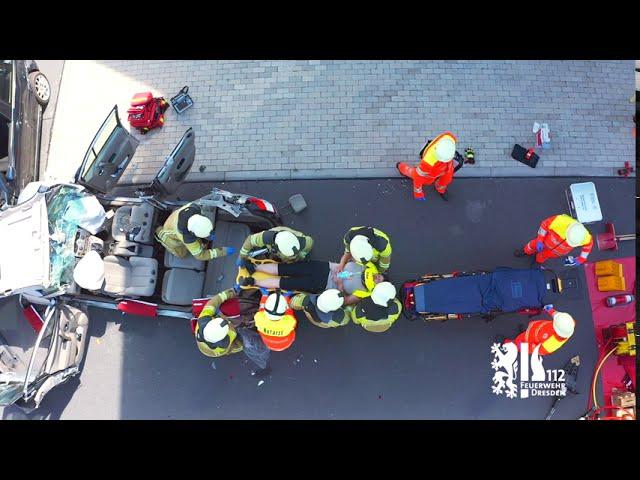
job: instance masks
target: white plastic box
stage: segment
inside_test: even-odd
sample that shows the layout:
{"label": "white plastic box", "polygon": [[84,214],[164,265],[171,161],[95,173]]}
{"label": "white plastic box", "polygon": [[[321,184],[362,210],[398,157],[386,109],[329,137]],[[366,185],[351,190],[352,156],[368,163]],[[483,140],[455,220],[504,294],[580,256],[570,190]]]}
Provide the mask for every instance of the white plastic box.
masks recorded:
{"label": "white plastic box", "polygon": [[572,184],[566,191],[567,199],[571,215],[583,224],[587,224],[602,221],[603,218],[599,202],[595,185],[593,182],[578,183]]}

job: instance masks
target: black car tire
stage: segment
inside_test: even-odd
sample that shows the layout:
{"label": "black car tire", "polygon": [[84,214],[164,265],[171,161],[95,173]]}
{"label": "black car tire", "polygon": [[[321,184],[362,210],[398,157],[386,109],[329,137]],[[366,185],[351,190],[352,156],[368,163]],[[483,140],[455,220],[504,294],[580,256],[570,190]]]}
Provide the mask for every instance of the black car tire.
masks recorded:
{"label": "black car tire", "polygon": [[39,104],[44,107],[48,104],[51,96],[51,89],[50,84],[46,76],[42,72],[36,71],[38,72],[32,72],[28,77],[29,86],[33,92],[36,99]]}

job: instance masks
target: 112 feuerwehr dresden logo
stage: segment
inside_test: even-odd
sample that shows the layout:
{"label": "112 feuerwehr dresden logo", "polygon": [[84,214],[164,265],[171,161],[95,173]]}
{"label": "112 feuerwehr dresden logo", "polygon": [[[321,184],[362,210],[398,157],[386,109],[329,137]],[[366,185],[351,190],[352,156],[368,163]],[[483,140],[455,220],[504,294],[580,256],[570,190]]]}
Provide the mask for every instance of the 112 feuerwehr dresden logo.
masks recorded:
{"label": "112 feuerwehr dresden logo", "polygon": [[520,352],[514,343],[506,343],[502,345],[495,343],[491,347],[491,351],[494,356],[491,366],[494,371],[492,382],[492,392],[497,395],[505,395],[509,398],[527,398],[535,396],[566,396],[565,373],[563,369],[544,369],[539,351],[540,345],[536,346],[529,356],[529,345],[525,343],[520,344]]}

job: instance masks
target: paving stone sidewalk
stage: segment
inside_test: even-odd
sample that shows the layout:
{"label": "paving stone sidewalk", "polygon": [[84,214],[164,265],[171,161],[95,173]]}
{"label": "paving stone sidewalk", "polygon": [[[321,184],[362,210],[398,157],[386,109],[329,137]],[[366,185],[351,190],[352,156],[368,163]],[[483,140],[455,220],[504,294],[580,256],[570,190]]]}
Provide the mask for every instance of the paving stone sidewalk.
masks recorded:
{"label": "paving stone sidewalk", "polygon": [[[193,125],[197,138],[197,158],[190,180],[219,180],[292,178],[386,177],[398,175],[393,165],[398,161],[414,161],[425,140],[449,129],[458,136],[461,149],[469,145],[476,149],[477,163],[458,172],[468,176],[611,176],[627,161],[635,161],[635,138],[632,134],[634,106],[629,100],[635,90],[634,60],[602,61],[146,61],[128,60],[92,61],[65,61],[49,156],[48,176],[62,180],[72,176],[98,128],[114,104],[118,105],[122,121],[126,124],[126,109],[133,93],[149,90],[168,99],[187,84],[196,106],[180,116],[168,110],[165,127],[143,136],[135,158],[124,177],[126,181],[149,181],[185,130]],[[551,130],[552,149],[543,151],[537,169],[532,169],[509,158],[515,142],[527,147],[534,145],[533,122],[547,122]]]}

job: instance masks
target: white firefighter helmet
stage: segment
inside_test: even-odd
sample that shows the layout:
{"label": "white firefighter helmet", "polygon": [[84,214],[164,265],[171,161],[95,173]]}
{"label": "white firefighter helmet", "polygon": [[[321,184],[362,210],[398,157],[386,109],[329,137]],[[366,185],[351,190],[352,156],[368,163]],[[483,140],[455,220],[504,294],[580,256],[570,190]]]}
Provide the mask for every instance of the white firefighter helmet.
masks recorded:
{"label": "white firefighter helmet", "polygon": [[214,318],[205,325],[203,330],[202,335],[205,341],[209,343],[216,343],[222,340],[228,335],[229,329],[228,323],[225,319],[221,318]]}
{"label": "white firefighter helmet", "polygon": [[452,161],[455,155],[456,147],[454,140],[448,137],[440,139],[435,147],[435,151],[436,157],[439,161],[444,162],[448,162]]}
{"label": "white firefighter helmet", "polygon": [[575,322],[571,315],[567,313],[561,312],[556,312],[553,316],[553,327],[555,331],[559,336],[563,338],[567,338],[571,337],[574,332],[575,326]]}
{"label": "white firefighter helmet", "polygon": [[335,311],[342,307],[344,303],[344,299],[341,293],[338,289],[328,289],[319,295],[317,299],[317,305],[318,309],[324,313],[327,313]]}
{"label": "white firefighter helmet", "polygon": [[264,307],[267,317],[272,320],[278,320],[282,318],[286,311],[288,306],[286,298],[282,294],[278,292],[274,292],[269,295],[266,300]]}
{"label": "white firefighter helmet", "polygon": [[577,247],[585,244],[589,233],[582,223],[576,221],[567,228],[566,236],[566,240],[570,247]]}
{"label": "white firefighter helmet", "polygon": [[373,248],[369,242],[369,240],[366,236],[362,235],[355,235],[350,242],[349,247],[351,255],[357,263],[363,264],[371,260],[373,256]]}
{"label": "white firefighter helmet", "polygon": [[213,225],[210,219],[202,215],[198,214],[194,214],[188,219],[187,226],[188,230],[198,237],[201,238],[206,238],[210,236],[213,229]]}
{"label": "white firefighter helmet", "polygon": [[104,262],[97,251],[91,250],[84,255],[77,263],[74,269],[73,276],[75,282],[81,287],[88,290],[97,290],[102,287],[105,277],[105,267]]}
{"label": "white firefighter helmet", "polygon": [[287,257],[292,257],[296,255],[300,250],[300,242],[296,235],[288,231],[279,231],[275,236],[275,243],[277,247],[279,252],[283,255]]}
{"label": "white firefighter helmet", "polygon": [[387,281],[376,284],[371,294],[371,298],[374,303],[381,306],[388,306],[389,301],[396,297],[396,290],[395,286],[391,283]]}

